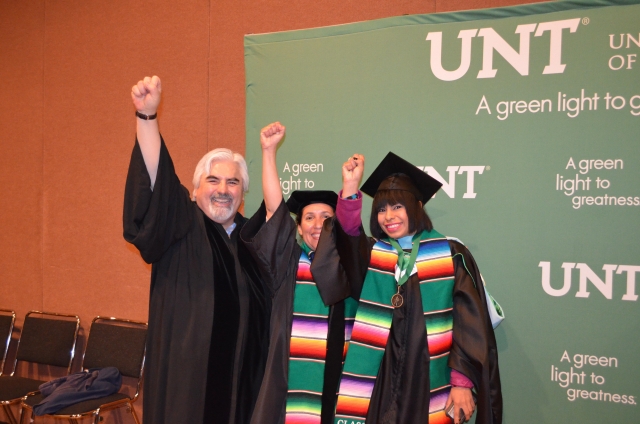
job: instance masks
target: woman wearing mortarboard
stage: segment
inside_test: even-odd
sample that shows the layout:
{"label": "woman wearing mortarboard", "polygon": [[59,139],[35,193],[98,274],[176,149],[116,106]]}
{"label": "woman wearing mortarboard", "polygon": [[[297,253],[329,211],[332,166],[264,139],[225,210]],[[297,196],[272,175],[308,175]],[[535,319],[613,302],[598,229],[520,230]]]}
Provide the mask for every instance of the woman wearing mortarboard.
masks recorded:
{"label": "woman wearing mortarboard", "polygon": [[[350,285],[340,264],[335,243],[329,242],[333,233],[333,219],[338,195],[332,191],[294,191],[287,202],[283,200],[276,164],[276,150],[285,133],[285,127],[276,121],[261,130],[261,142],[263,157],[263,204],[241,231],[241,237],[264,275],[272,300],[268,357],[265,372],[251,420],[251,424],[333,424],[338,385],[346,349],[354,319],[359,288]],[[362,174],[361,167],[342,179],[355,181],[356,189]],[[296,232],[301,236],[300,244],[296,240]],[[295,223],[291,218],[290,213],[296,215]]]}
{"label": "woman wearing mortarboard", "polygon": [[477,424],[500,424],[502,419],[502,401],[496,344],[479,270],[472,256],[464,245],[437,233],[423,207],[441,186],[439,182],[393,153],[389,153],[360,189],[373,198],[370,227],[374,239],[368,239],[361,228],[358,208],[352,205],[360,200],[346,200],[353,192],[344,189],[337,205],[336,243],[346,251],[341,253],[341,261],[353,284],[364,280],[354,326],[339,389],[335,424],[393,424],[452,423],[446,412],[451,405],[455,424],[469,420],[476,407],[473,397],[477,396]]}

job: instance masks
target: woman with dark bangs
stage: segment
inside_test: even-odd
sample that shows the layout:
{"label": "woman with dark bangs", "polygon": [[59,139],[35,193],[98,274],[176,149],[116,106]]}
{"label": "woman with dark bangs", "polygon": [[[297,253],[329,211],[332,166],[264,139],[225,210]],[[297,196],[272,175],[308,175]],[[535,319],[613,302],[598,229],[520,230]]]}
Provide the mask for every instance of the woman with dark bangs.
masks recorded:
{"label": "woman with dark bangs", "polygon": [[[433,225],[426,211],[423,209],[422,202],[418,201],[414,195],[407,191],[401,190],[379,190],[375,195],[370,218],[370,229],[373,237],[377,239],[383,238],[387,236],[378,222],[378,213],[373,213],[373,211],[378,211],[387,207],[387,205],[402,205],[407,211],[407,215],[411,217],[408,233],[412,234],[419,233],[425,230],[429,232],[433,229]],[[402,174],[395,174],[391,176],[399,179],[408,178]],[[410,180],[406,182],[410,183]]]}
{"label": "woman with dark bangs", "polygon": [[502,401],[496,344],[480,273],[472,256],[464,245],[437,232],[423,207],[441,187],[440,183],[400,157],[390,152],[360,189],[373,198],[370,226],[373,240],[365,236],[360,220],[361,196],[356,187],[344,185],[336,207],[337,225],[336,241],[343,266],[352,282],[364,281],[350,344],[341,380],[334,424],[388,424],[456,424],[466,422],[477,408],[476,424],[499,424],[502,420]]}

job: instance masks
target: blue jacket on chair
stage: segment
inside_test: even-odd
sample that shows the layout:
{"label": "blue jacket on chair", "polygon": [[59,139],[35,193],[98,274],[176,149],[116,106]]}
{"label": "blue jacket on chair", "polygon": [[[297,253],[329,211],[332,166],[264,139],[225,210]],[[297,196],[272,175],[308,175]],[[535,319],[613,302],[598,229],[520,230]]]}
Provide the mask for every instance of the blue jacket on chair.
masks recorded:
{"label": "blue jacket on chair", "polygon": [[36,416],[54,413],[68,406],[84,401],[108,396],[119,391],[122,383],[122,378],[118,369],[114,367],[108,367],[104,368],[96,368],[83,372],[76,373],[50,381],[39,386],[40,392],[45,398],[33,408]]}

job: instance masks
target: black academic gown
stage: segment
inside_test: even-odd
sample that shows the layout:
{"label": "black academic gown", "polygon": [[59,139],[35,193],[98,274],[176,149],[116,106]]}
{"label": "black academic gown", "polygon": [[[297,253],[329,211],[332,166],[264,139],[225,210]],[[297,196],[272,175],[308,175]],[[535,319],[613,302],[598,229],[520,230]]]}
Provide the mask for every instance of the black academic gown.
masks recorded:
{"label": "black academic gown", "polygon": [[[429,356],[418,276],[414,274],[399,290],[405,300],[402,306],[394,309],[390,333],[382,362],[376,380],[367,417],[367,424],[428,424],[430,391],[429,386]],[[502,400],[496,341],[486,306],[486,301],[479,271],[471,254],[465,246],[450,239],[449,244],[452,251],[455,274],[453,293],[453,343],[447,365],[468,377],[473,383],[478,396],[476,424],[500,424],[502,420]],[[366,237],[361,227],[359,237],[350,237],[337,225],[337,241],[343,265],[350,281],[362,281],[366,274],[374,239]]]}
{"label": "black academic gown", "polygon": [[[296,226],[283,200],[267,223],[264,203],[241,231],[241,237],[264,273],[272,299],[269,352],[265,374],[250,424],[284,424],[288,383],[289,353],[293,314],[293,304],[299,258],[302,250],[296,241]],[[333,219],[327,219],[311,265],[311,272],[325,305],[330,305],[328,343],[325,370],[321,423],[326,424],[333,423],[339,378],[341,373],[344,342],[344,299],[350,295],[359,296],[361,287],[351,287],[341,266],[332,240],[334,236],[332,229]]]}
{"label": "black academic gown", "polygon": [[154,191],[150,187],[150,180],[138,142],[134,146],[126,183],[123,218],[125,239],[137,247],[143,259],[152,265],[143,412],[145,424],[202,423],[248,423],[262,378],[268,344],[268,317],[270,306],[259,271],[245,247],[238,240],[238,233],[246,220],[238,213],[235,218],[236,228],[229,238],[221,225],[210,220],[190,198],[188,190],[180,184],[163,140]]}

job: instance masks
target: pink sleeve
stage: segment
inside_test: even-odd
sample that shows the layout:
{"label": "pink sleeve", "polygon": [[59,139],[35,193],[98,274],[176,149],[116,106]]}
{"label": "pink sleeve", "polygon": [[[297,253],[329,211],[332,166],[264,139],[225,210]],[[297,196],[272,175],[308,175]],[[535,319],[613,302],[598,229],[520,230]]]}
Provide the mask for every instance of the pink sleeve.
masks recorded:
{"label": "pink sleeve", "polygon": [[359,190],[356,199],[342,199],[342,191],[340,191],[338,195],[338,200],[336,210],[336,216],[345,233],[351,236],[358,236],[360,233],[359,228],[361,224],[362,194]]}
{"label": "pink sleeve", "polygon": [[474,386],[470,379],[463,374],[454,369],[451,369],[451,375],[450,382],[452,386],[469,388],[473,388]]}

